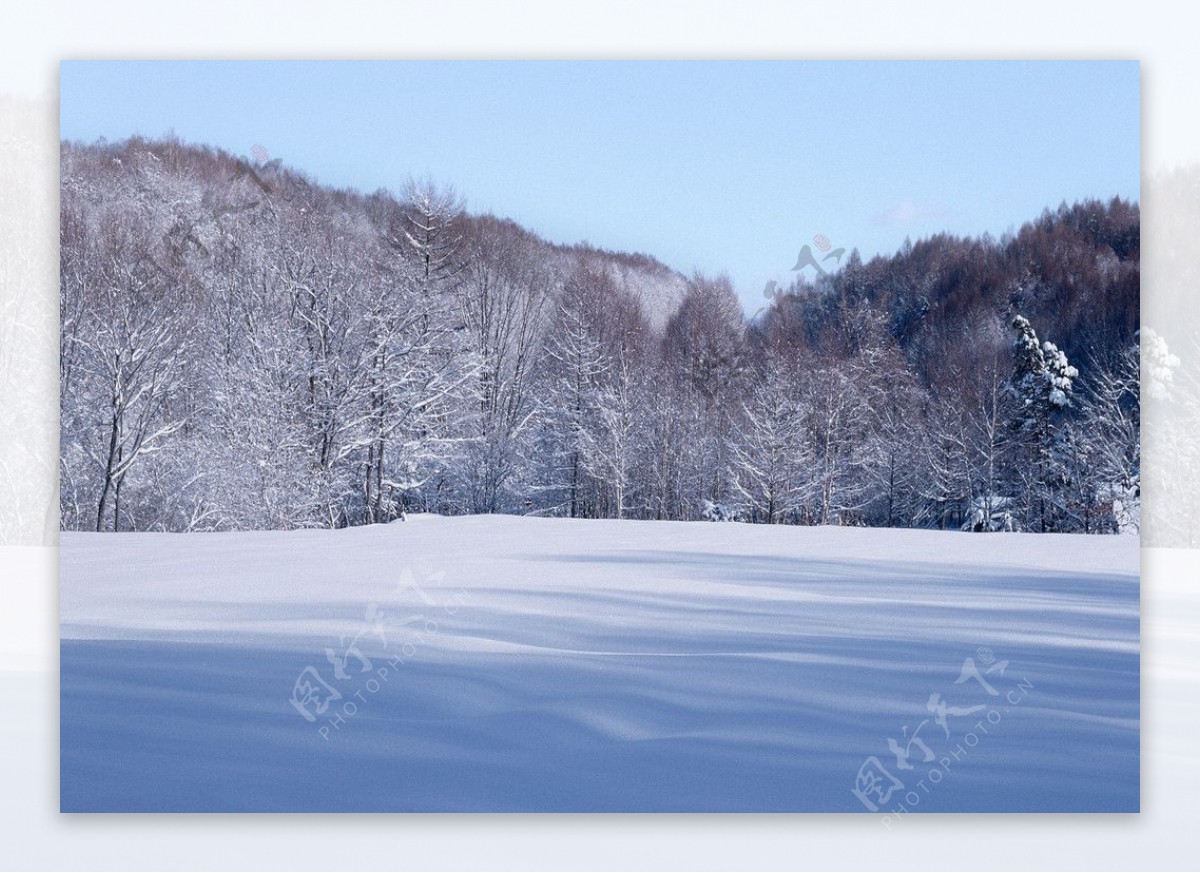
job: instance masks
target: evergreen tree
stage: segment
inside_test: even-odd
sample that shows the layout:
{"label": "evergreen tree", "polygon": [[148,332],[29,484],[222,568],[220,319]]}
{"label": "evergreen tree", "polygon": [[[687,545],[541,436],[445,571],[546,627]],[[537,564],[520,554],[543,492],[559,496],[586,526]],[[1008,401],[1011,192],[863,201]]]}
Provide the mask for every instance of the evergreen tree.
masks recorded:
{"label": "evergreen tree", "polygon": [[1023,484],[1027,525],[1043,532],[1060,529],[1066,509],[1060,501],[1067,482],[1067,445],[1060,437],[1058,425],[1063,413],[1070,407],[1074,381],[1080,373],[1068,361],[1066,355],[1050,342],[1039,343],[1037,334],[1029,320],[1019,315],[1011,322],[1018,335],[1014,343],[1014,366],[1009,388],[1014,402],[1011,423],[1018,454],[1016,470]]}

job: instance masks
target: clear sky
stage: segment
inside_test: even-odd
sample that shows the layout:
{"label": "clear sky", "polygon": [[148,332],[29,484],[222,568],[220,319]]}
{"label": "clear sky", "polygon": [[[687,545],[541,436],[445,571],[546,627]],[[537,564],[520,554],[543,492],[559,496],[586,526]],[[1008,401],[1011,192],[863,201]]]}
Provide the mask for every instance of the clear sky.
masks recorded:
{"label": "clear sky", "polygon": [[766,281],[788,281],[800,247],[823,233],[835,247],[858,248],[865,259],[934,232],[999,235],[1067,199],[1119,196],[1140,199],[1140,79],[1138,62],[630,62],[85,62],[64,62],[61,68],[61,137],[85,141],[166,134],[249,156],[255,144],[324,183],[367,190],[399,189],[410,175],[455,185],[473,211],[490,211],[514,219],[553,241],[648,253],[685,273],[728,271],[750,312],[758,308]]}

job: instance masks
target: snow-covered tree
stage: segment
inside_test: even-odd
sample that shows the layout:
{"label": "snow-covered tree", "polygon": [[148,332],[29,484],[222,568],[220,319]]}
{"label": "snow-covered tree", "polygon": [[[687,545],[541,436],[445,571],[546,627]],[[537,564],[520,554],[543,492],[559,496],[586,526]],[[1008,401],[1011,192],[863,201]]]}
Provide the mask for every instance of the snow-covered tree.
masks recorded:
{"label": "snow-covered tree", "polygon": [[871,498],[868,471],[871,460],[867,440],[871,417],[866,395],[867,376],[860,363],[854,360],[844,360],[809,371],[805,384],[806,392],[807,431],[813,454],[813,476],[816,492],[811,517],[815,524],[839,524],[858,523],[859,515]]}
{"label": "snow-covered tree", "polygon": [[1010,383],[1014,406],[1011,422],[1019,452],[1017,471],[1022,480],[1028,521],[1042,531],[1057,529],[1065,511],[1059,500],[1065,483],[1065,445],[1059,438],[1058,425],[1062,415],[1069,407],[1078,370],[1068,362],[1066,355],[1050,342],[1039,343],[1037,335],[1029,320],[1018,314],[1012,324],[1018,335],[1014,343],[1014,367]]}
{"label": "snow-covered tree", "polygon": [[1171,352],[1165,339],[1149,327],[1143,327],[1140,331],[1141,371],[1145,384],[1147,397],[1157,400],[1169,399],[1174,383],[1174,376],[1180,365],[1180,358]]}
{"label": "snow-covered tree", "polygon": [[925,505],[916,517],[916,521],[943,529],[961,524],[962,514],[967,512],[973,496],[972,455],[973,444],[970,426],[960,403],[940,393],[932,398],[928,426],[923,443],[923,462],[920,467],[919,493],[924,500]]}
{"label": "snow-covered tree", "polygon": [[805,433],[805,411],[793,375],[776,356],[767,358],[765,373],[755,380],[743,405],[744,414],[739,437],[734,444],[731,482],[752,520],[773,524],[782,520],[795,519],[811,495],[809,475],[814,458]]}
{"label": "snow-covered tree", "polygon": [[550,399],[552,410],[547,416],[555,433],[557,462],[550,472],[558,485],[566,491],[568,515],[574,518],[583,514],[583,493],[588,469],[593,466],[590,456],[597,442],[593,431],[602,377],[606,376],[612,368],[612,361],[606,354],[589,309],[595,302],[594,291],[601,279],[588,262],[581,262],[565,283],[557,304],[557,312],[547,353],[554,366],[555,379]]}
{"label": "snow-covered tree", "polygon": [[466,454],[460,471],[469,512],[495,512],[510,508],[510,502],[533,475],[528,463],[539,411],[534,381],[539,363],[537,352],[543,341],[554,278],[552,271],[540,264],[527,236],[512,223],[486,217],[478,221],[464,244],[468,258],[459,281],[457,294],[466,343],[477,364],[472,407],[465,409],[459,424]]}
{"label": "snow-covered tree", "polygon": [[[177,530],[351,525],[387,521],[408,511],[509,512],[694,520],[706,513],[777,522],[958,527],[977,516],[1036,530],[1128,530],[1140,506],[1140,420],[1128,351],[1137,322],[1138,209],[1123,201],[1062,207],[1000,240],[935,236],[866,262],[853,253],[842,267],[782,290],[750,325],[728,278],[685,277],[647,256],[551,244],[510,220],[469,213],[452,188],[424,183],[368,195],[325,187],[278,160],[253,163],[217,150],[136,138],[116,144],[63,144],[60,226],[61,513],[64,527]],[[1147,452],[1188,463],[1188,423],[1200,420],[1200,391],[1158,335],[1142,335],[1148,392],[1181,412]],[[1197,498],[1176,478],[1160,474],[1152,490],[1188,505]],[[1002,312],[1021,310],[1014,350]],[[1063,344],[1061,349],[1036,337],[1033,322]],[[1089,361],[1081,379],[1066,356]]]}
{"label": "snow-covered tree", "polygon": [[740,408],[738,399],[745,369],[745,317],[728,276],[712,278],[697,274],[692,279],[680,307],[667,324],[664,340],[664,357],[680,381],[681,397],[698,407],[697,423],[701,431],[690,436],[689,457],[692,469],[683,474],[696,480],[700,490],[699,496],[719,502],[725,499],[728,486],[726,479],[736,418]]}
{"label": "snow-covered tree", "polygon": [[189,414],[180,397],[187,372],[187,352],[192,341],[192,308],[182,287],[155,259],[163,256],[146,241],[142,230],[115,223],[108,227],[104,255],[89,278],[84,316],[90,325],[71,336],[73,364],[96,390],[92,437],[82,444],[100,473],[95,501],[95,530],[121,530],[123,490],[131,475],[146,457],[162,450],[184,426]]}
{"label": "snow-covered tree", "polygon": [[877,331],[875,337],[865,344],[860,354],[860,371],[863,375],[863,397],[869,413],[862,451],[865,459],[864,473],[868,481],[870,523],[892,527],[910,524],[919,511],[919,469],[924,447],[924,414],[922,393],[915,377],[902,361],[899,351]]}
{"label": "snow-covered tree", "polygon": [[594,394],[595,414],[595,427],[582,430],[586,440],[586,450],[582,456],[584,464],[590,474],[612,491],[614,516],[619,519],[625,518],[627,495],[633,483],[634,466],[639,426],[639,391],[642,387],[634,370],[631,350],[621,346],[605,380]]}
{"label": "snow-covered tree", "polygon": [[1106,363],[1093,366],[1089,371],[1090,379],[1083,383],[1082,396],[1077,399],[1082,414],[1079,420],[1068,425],[1067,433],[1074,463],[1071,479],[1077,512],[1084,532],[1120,532],[1137,533],[1140,528],[1141,480],[1141,424],[1138,346],[1128,346]]}

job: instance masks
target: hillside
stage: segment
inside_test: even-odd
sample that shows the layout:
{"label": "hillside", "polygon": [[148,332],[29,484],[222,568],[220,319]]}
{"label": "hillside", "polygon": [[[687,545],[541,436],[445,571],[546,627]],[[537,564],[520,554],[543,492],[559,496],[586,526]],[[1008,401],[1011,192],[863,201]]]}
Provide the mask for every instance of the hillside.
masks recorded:
{"label": "hillside", "polygon": [[998,240],[934,236],[864,263],[854,252],[834,274],[796,282],[751,324],[727,276],[681,275],[647,255],[551,244],[507,217],[472,213],[454,189],[422,182],[368,194],[330,188],[279,162],[253,163],[213,148],[136,138],[113,144],[62,144],[60,221],[62,524],[72,530],[232,530],[354,526],[420,512],[694,520],[715,515],[771,524],[1005,528],[1045,532],[1136,533],[1140,511],[1140,407],[1138,369],[1140,221],[1138,206],[1118,199],[1062,205]]}

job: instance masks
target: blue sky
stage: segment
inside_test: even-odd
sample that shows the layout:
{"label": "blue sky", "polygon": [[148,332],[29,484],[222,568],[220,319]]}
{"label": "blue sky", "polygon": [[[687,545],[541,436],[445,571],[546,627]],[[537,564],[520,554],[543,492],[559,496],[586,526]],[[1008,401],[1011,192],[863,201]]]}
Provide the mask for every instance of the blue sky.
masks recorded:
{"label": "blue sky", "polygon": [[243,62],[140,62],[82,61],[61,66],[61,131],[63,138],[86,141],[166,134],[248,155],[254,145],[334,186],[399,189],[410,175],[453,184],[473,209],[511,217],[549,239],[652,254],[680,271],[728,272],[749,310],[757,309],[767,280],[788,281],[800,247],[821,232],[837,247],[858,248],[865,258],[935,232],[1001,234],[1060,202],[1088,197],[1140,199],[1140,86],[1138,62]]}

